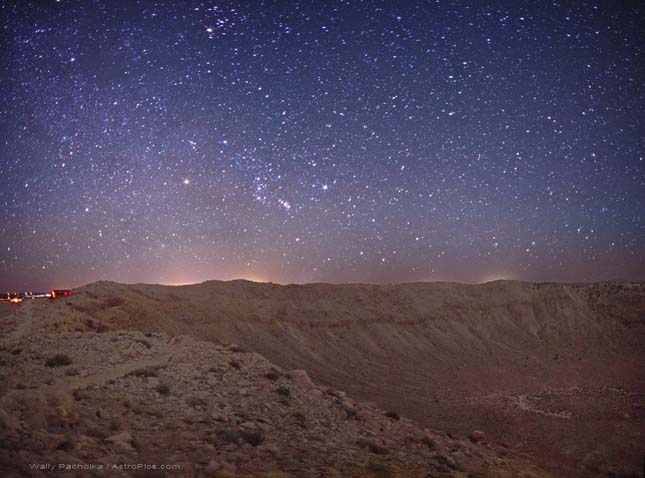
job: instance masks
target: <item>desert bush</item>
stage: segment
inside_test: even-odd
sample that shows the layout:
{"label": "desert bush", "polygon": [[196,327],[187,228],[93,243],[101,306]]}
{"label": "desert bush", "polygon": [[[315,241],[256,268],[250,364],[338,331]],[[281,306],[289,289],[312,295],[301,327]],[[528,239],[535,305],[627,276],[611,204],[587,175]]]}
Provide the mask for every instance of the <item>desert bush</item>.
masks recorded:
{"label": "desert bush", "polygon": [[98,438],[101,440],[105,440],[109,435],[106,431],[99,427],[93,426],[88,426],[88,427],[85,432],[85,435],[96,438]]}
{"label": "desert bush", "polygon": [[45,365],[49,367],[56,367],[69,365],[72,363],[72,359],[68,355],[64,354],[56,354],[56,355],[49,357],[46,361]]}
{"label": "desert bush", "polygon": [[242,437],[240,433],[236,430],[232,429],[225,429],[218,433],[219,437],[224,441],[228,443],[233,443],[238,445],[242,442]]}
{"label": "desert bush", "polygon": [[113,432],[119,431],[123,429],[124,427],[123,421],[118,417],[114,418],[112,418],[110,422],[110,430]]}
{"label": "desert bush", "polygon": [[346,419],[358,419],[358,411],[352,407],[346,406],[342,408],[345,411],[346,415]]}
{"label": "desert bush", "polygon": [[72,395],[76,401],[79,401],[87,399],[90,397],[90,393],[88,391],[80,389],[75,389],[77,390],[74,390]]}
{"label": "desert bush", "polygon": [[59,450],[68,451],[73,449],[74,447],[74,443],[71,437],[70,436],[66,436],[57,446],[58,451]]}
{"label": "desert bush", "polygon": [[374,476],[376,478],[395,478],[397,475],[396,471],[389,465],[380,463],[371,462],[367,464],[366,469],[370,474],[370,476]]}
{"label": "desert bush", "polygon": [[362,438],[357,441],[358,445],[366,448],[372,453],[380,455],[385,455],[389,453],[389,450],[383,446],[373,441]]}
{"label": "desert bush", "polygon": [[262,443],[265,439],[264,435],[258,431],[248,431],[244,430],[240,432],[240,434],[242,439],[253,446],[256,447]]}
{"label": "desert bush", "polygon": [[334,397],[338,399],[342,399],[343,397],[341,393],[341,392],[338,391],[330,388],[331,389],[327,389],[325,393],[330,396]]}
{"label": "desert bush", "polygon": [[131,406],[130,409],[134,414],[139,415],[147,415],[158,418],[160,418],[164,415],[160,411],[145,405],[146,404],[138,403]]}
{"label": "desert bush", "polygon": [[128,375],[125,376],[146,377],[157,377],[158,375],[155,369],[150,367],[146,367],[148,368],[143,368],[134,370],[126,374]]}
{"label": "desert bush", "polygon": [[386,417],[396,420],[400,420],[400,416],[397,412],[393,411],[386,411],[385,414]]}
{"label": "desert bush", "polygon": [[436,448],[436,444],[434,440],[428,436],[424,436],[420,441],[422,444],[426,445],[428,449],[433,450]]}
{"label": "desert bush", "polygon": [[264,374],[264,377],[268,379],[268,380],[275,381],[279,379],[280,375],[276,372],[272,370]]}
{"label": "desert bush", "polygon": [[111,308],[119,307],[125,303],[124,299],[120,297],[108,297],[103,303],[104,307]]}
{"label": "desert bush", "polygon": [[156,390],[160,395],[165,396],[169,395],[170,393],[170,389],[168,385],[166,384],[159,384],[156,388]]}
{"label": "desert bush", "polygon": [[306,420],[306,418],[304,414],[300,412],[295,412],[293,415],[294,419],[299,422],[303,424]]}
{"label": "desert bush", "polygon": [[453,470],[457,470],[461,471],[462,469],[461,465],[457,464],[453,457],[441,454],[438,454],[434,456],[435,460]]}
{"label": "desert bush", "polygon": [[285,387],[280,387],[275,390],[275,392],[278,394],[285,397],[290,397],[290,395],[291,393],[289,388]]}
{"label": "desert bush", "polygon": [[288,314],[287,306],[288,305],[284,304],[279,307],[280,308],[276,311],[275,318],[278,320],[283,320],[287,318]]}
{"label": "desert bush", "polygon": [[152,345],[147,340],[141,339],[135,339],[135,342],[142,344],[148,349],[152,348]]}
{"label": "desert bush", "polygon": [[186,399],[186,403],[190,406],[195,408],[198,407],[202,407],[202,408],[206,407],[207,403],[208,403],[206,399],[199,397],[198,397],[193,396]]}

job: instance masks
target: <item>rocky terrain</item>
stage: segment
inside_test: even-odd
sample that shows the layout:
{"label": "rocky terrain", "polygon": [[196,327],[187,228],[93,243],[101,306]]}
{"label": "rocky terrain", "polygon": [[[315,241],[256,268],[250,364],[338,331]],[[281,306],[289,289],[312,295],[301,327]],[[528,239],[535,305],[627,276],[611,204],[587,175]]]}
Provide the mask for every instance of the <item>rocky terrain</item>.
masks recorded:
{"label": "rocky terrain", "polygon": [[[314,385],[304,370],[282,370],[254,352],[247,352],[235,345],[223,346],[186,337],[123,331],[108,333],[70,333],[24,337],[3,342],[0,350],[2,385],[0,404],[1,437],[0,458],[4,476],[153,476],[276,477],[378,477],[519,476],[534,477],[547,476],[516,456],[506,458],[487,444],[484,435],[474,433],[469,440],[457,440],[423,428],[393,412],[384,412],[372,404],[356,402],[341,391]],[[120,469],[133,465],[173,466],[179,469]],[[44,468],[65,465],[61,472]]]}
{"label": "rocky terrain", "polygon": [[[640,474],[645,423],[645,287],[638,283],[576,285],[500,282],[478,285],[426,283],[385,286],[316,284],[291,286],[234,281],[175,287],[102,282],[79,288],[71,298],[58,301],[33,301],[1,310],[0,375],[1,463],[16,475],[51,476],[48,472],[25,468],[26,463],[182,463],[182,470],[162,472],[178,476],[589,476],[636,477]],[[68,355],[69,365],[47,366],[57,353]],[[119,471],[124,476],[159,476],[160,471]]]}

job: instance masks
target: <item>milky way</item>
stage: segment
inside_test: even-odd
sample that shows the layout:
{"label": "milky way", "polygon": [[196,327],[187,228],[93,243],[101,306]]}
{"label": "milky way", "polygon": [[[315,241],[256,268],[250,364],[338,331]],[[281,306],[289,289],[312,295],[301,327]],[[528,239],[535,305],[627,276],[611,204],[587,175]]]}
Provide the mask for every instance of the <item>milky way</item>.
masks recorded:
{"label": "milky way", "polygon": [[430,280],[481,281],[499,279],[582,281],[616,278],[645,278],[645,166],[642,137],[643,44],[640,38],[644,12],[638,2],[447,2],[398,1],[292,2],[90,1],[55,0],[2,2],[0,173],[0,288],[23,289],[75,286],[98,279],[171,284],[233,278],[280,282],[388,282]]}

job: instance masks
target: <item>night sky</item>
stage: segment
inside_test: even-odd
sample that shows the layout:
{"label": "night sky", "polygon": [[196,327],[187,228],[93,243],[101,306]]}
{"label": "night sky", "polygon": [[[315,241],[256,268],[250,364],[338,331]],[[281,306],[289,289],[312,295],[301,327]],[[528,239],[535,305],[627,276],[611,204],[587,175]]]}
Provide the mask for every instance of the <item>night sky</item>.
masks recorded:
{"label": "night sky", "polygon": [[637,2],[466,1],[237,1],[2,1],[0,64],[0,289],[41,289],[76,286],[99,279],[174,284],[233,278],[279,282],[385,282],[447,280],[478,283],[499,278],[548,281],[578,281],[645,278],[645,168],[643,141],[643,32],[645,9]]}

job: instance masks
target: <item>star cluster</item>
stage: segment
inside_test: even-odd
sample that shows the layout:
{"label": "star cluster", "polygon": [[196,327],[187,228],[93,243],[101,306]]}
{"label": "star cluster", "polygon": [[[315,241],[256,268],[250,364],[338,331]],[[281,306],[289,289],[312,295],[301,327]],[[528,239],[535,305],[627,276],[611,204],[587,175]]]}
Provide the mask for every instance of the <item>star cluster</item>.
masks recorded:
{"label": "star cluster", "polygon": [[636,2],[296,1],[26,1],[2,3],[0,150],[0,288],[40,288],[73,286],[102,278],[130,282],[178,283],[237,278],[278,282],[345,281],[384,282],[426,280],[484,281],[500,278],[579,281],[619,278],[645,278],[645,163],[643,159],[643,10]]}

